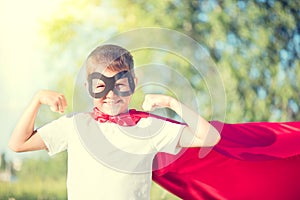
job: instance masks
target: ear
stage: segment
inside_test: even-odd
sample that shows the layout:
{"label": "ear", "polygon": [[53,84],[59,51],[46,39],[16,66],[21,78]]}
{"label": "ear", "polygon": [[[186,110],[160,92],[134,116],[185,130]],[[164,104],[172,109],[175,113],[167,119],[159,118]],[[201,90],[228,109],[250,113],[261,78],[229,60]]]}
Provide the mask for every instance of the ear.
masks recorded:
{"label": "ear", "polygon": [[89,88],[88,87],[88,82],[86,80],[84,83],[85,90],[86,88],[87,92]]}
{"label": "ear", "polygon": [[137,87],[138,82],[138,78],[136,77],[132,78],[134,79],[134,81],[135,86],[134,93]]}
{"label": "ear", "polygon": [[84,84],[85,91],[86,91],[89,97],[91,97],[89,91],[89,85],[87,81],[85,81]]}
{"label": "ear", "polygon": [[134,77],[134,82],[136,87],[138,83],[138,78],[136,77]]}

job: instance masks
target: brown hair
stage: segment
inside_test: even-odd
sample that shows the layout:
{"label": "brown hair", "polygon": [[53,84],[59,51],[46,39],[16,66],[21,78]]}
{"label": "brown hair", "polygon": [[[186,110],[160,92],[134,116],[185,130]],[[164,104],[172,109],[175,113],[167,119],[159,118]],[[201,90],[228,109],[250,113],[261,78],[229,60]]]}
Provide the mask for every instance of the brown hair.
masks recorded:
{"label": "brown hair", "polygon": [[87,75],[92,74],[90,73],[95,72],[97,67],[101,66],[101,67],[109,69],[109,70],[118,72],[119,71],[131,71],[133,76],[134,74],[133,70],[134,66],[134,63],[133,58],[129,51],[126,50],[126,49],[116,45],[106,44],[108,45],[103,45],[99,46],[90,53],[87,59],[86,63],[86,67]]}

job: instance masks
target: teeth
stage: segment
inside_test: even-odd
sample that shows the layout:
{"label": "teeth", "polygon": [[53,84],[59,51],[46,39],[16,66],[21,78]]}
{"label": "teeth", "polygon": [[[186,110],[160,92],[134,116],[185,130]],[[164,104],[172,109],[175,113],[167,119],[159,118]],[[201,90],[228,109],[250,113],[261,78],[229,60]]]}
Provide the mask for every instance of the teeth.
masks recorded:
{"label": "teeth", "polygon": [[107,101],[104,103],[112,104],[116,103],[116,101]]}

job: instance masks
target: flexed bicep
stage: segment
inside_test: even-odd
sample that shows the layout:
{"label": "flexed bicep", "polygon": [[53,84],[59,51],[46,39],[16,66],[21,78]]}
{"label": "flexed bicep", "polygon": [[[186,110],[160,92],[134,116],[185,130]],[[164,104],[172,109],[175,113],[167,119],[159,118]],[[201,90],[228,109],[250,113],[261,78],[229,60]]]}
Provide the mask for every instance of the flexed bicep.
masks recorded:
{"label": "flexed bicep", "polygon": [[12,134],[8,145],[12,150],[18,152],[45,149],[45,145],[38,133],[34,132],[34,126],[37,114],[41,105],[44,104],[50,107],[52,111],[63,113],[67,105],[66,99],[64,95],[53,91],[46,90],[42,90],[37,93],[34,97],[29,105],[22,115],[17,124]]}

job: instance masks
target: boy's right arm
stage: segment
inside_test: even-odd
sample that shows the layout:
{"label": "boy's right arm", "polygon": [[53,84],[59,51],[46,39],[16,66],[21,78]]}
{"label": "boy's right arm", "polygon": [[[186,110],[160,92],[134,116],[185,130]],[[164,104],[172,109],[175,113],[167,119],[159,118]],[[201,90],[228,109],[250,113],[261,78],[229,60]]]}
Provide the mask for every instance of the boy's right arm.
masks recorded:
{"label": "boy's right arm", "polygon": [[67,105],[66,99],[65,99],[64,95],[53,91],[43,90],[38,92],[33,99],[30,104],[24,112],[16,126],[12,134],[9,142],[9,146],[13,151],[18,152],[30,151],[37,150],[46,149],[46,146],[38,133],[34,131],[34,125],[37,114],[39,109],[42,104],[48,105],[52,111],[57,112],[63,113],[65,108]]}

